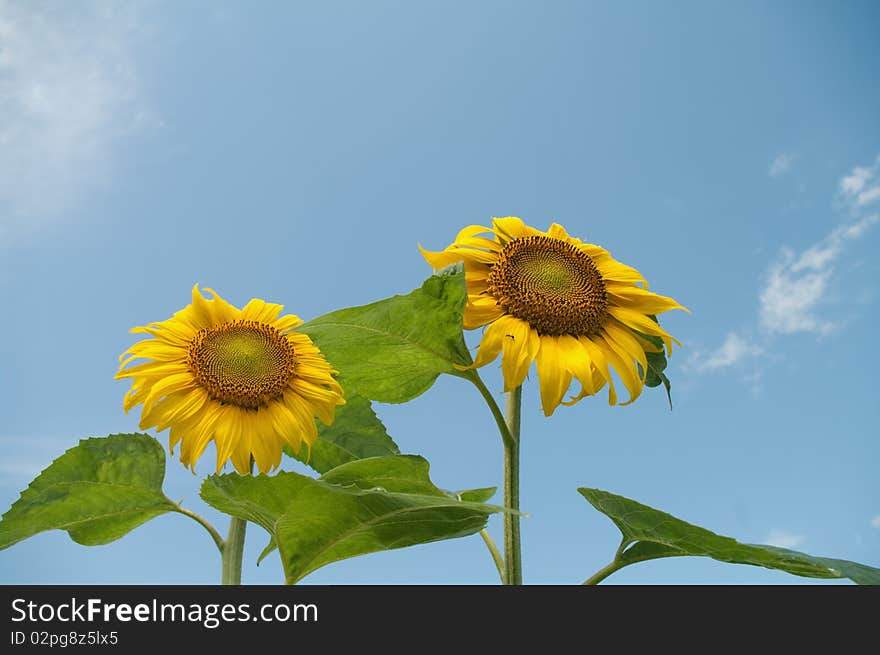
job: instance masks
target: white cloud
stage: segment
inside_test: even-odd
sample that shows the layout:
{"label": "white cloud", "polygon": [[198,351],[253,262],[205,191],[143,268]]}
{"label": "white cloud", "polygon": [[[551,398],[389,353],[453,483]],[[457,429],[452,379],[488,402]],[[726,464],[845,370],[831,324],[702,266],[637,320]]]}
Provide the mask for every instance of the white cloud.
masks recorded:
{"label": "white cloud", "polygon": [[735,332],[730,332],[722,345],[716,350],[706,353],[697,351],[688,362],[688,366],[700,372],[716,370],[730,367],[741,363],[746,359],[760,354],[763,350],[758,346]]}
{"label": "white cloud", "polygon": [[856,201],[859,206],[863,206],[880,199],[880,185],[878,185],[861,192],[858,195]]}
{"label": "white cloud", "polygon": [[870,524],[872,527],[880,529],[880,514],[879,514],[875,516],[870,520]]}
{"label": "white cloud", "polygon": [[838,227],[822,240],[798,254],[786,248],[771,266],[765,284],[760,294],[760,325],[768,334],[790,334],[798,332],[810,332],[825,334],[833,330],[835,325],[821,316],[820,310],[828,296],[834,270],[833,265],[842,252],[847,242],[862,237],[872,225],[880,220],[880,215],[872,215],[851,224]]}
{"label": "white cloud", "polygon": [[872,170],[866,167],[854,167],[849,175],[843,177],[840,183],[841,191],[846,195],[854,195],[860,192],[873,175]]}
{"label": "white cloud", "polygon": [[787,173],[791,168],[796,159],[796,155],[789,153],[780,153],[771,163],[768,170],[768,174],[770,177],[777,178]]}
{"label": "white cloud", "polygon": [[[720,346],[715,350],[695,352],[686,363],[685,368],[700,373],[729,369],[755,359],[757,355],[773,351],[769,343],[777,336],[798,333],[828,334],[840,326],[826,317],[836,314],[828,310],[835,287],[835,265],[848,245],[855,240],[863,238],[880,219],[880,214],[866,215],[864,206],[880,198],[880,155],[872,165],[855,167],[839,181],[838,199],[843,199],[855,219],[834,229],[819,241],[799,252],[784,247],[770,266],[759,294],[757,325],[745,325],[739,332],[729,332]],[[781,154],[770,168],[780,172],[792,163]],[[863,290],[853,298],[857,302],[870,302],[874,294],[873,289]],[[761,379],[758,368],[747,375],[748,380]]]}
{"label": "white cloud", "polygon": [[794,548],[804,543],[805,539],[803,535],[794,534],[780,529],[774,529],[764,541],[766,544],[782,548]]}
{"label": "white cloud", "polygon": [[852,169],[849,174],[843,177],[840,182],[840,193],[845,200],[857,208],[864,207],[880,199],[880,155],[871,166],[857,166]]}
{"label": "white cloud", "polygon": [[121,138],[154,121],[141,96],[132,49],[139,26],[135,3],[80,2],[75,4],[0,1],[0,190],[0,243],[34,229],[61,214],[80,198],[82,191],[105,183],[112,173],[112,160]]}

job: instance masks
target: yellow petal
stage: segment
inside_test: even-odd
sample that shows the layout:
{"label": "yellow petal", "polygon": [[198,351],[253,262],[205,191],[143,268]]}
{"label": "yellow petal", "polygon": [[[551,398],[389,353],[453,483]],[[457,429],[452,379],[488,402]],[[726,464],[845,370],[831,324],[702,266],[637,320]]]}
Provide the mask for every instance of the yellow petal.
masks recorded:
{"label": "yellow petal", "polygon": [[628,405],[635,401],[641,393],[642,389],[642,382],[638,375],[634,361],[628,357],[625,351],[621,348],[612,340],[603,336],[596,336],[596,341],[604,345],[604,353],[608,361],[620,377],[630,394],[630,398],[623,405]]}
{"label": "yellow petal", "polygon": [[203,290],[213,296],[210,300],[203,296],[196,283],[192,292],[192,317],[200,328],[205,328],[237,319],[240,312],[217,294],[213,289],[207,288]]}
{"label": "yellow petal", "polygon": [[640,364],[642,371],[641,379],[643,383],[647,373],[647,361],[644,349],[640,345],[631,332],[627,329],[618,325],[612,321],[608,321],[604,326],[606,339],[612,340],[631,359],[635,360]]}
{"label": "yellow petal", "polygon": [[592,361],[587,350],[580,342],[577,338],[569,335],[563,335],[558,338],[558,345],[562,364],[581,384],[585,389],[589,389],[589,393],[593,393],[592,389],[593,373]]}
{"label": "yellow petal", "polygon": [[466,285],[469,293],[477,293],[486,287],[488,274],[491,270],[491,266],[479,262],[465,261],[464,266]]}
{"label": "yellow petal", "polygon": [[288,387],[304,399],[309,402],[315,415],[326,425],[333,424],[336,402],[338,396],[335,391],[311,383],[302,379],[295,378],[289,383]]}
{"label": "yellow petal", "polygon": [[237,472],[242,475],[249,475],[251,472],[251,451],[249,445],[245,440],[241,440],[231,456],[231,460]]}
{"label": "yellow petal", "polygon": [[224,418],[216,423],[214,440],[217,454],[216,467],[216,473],[219,473],[239,445],[240,441],[246,437],[243,433],[243,414],[249,410],[233,406],[226,406]]}
{"label": "yellow petal", "polygon": [[463,261],[464,258],[461,251],[452,251],[446,250],[438,252],[425,251],[419,243],[418,247],[422,255],[432,268],[436,270],[440,270],[458,262]]}
{"label": "yellow petal", "polygon": [[510,318],[506,316],[503,316],[489,325],[485,330],[479,346],[476,358],[471,366],[475,368],[481,367],[495,360],[501,351],[506,328],[506,323]]}
{"label": "yellow petal", "polygon": [[268,303],[261,299],[253,298],[242,309],[240,315],[240,319],[245,320],[251,320],[263,323],[270,324],[276,320],[283,308],[281,304]]}
{"label": "yellow petal", "polygon": [[610,304],[616,305],[646,314],[654,315],[675,309],[680,309],[691,314],[689,310],[671,298],[659,295],[631,285],[610,283],[605,285],[609,296]]}
{"label": "yellow petal", "polygon": [[527,322],[509,316],[504,324],[506,328],[502,343],[502,368],[505,391],[513,391],[522,384],[534,359],[537,355],[540,348],[540,338]]}
{"label": "yellow petal", "polygon": [[559,224],[554,222],[552,223],[547,232],[548,236],[559,240],[568,241],[570,238],[567,232],[563,226]]}
{"label": "yellow petal", "polygon": [[284,333],[297,327],[304,322],[297,316],[289,314],[279,318],[272,323],[272,326],[280,332]]}
{"label": "yellow petal", "polygon": [[[199,459],[207,446],[215,438],[217,425],[228,422],[227,414],[238,409],[230,406],[224,406],[214,403],[208,405],[208,409],[195,417],[192,423],[186,422],[180,425],[183,435],[180,440],[181,446],[180,460],[184,465],[194,469],[195,462]],[[172,426],[172,441],[174,438],[174,434],[178,426]]]}
{"label": "yellow petal", "polygon": [[628,327],[648,335],[658,336],[664,341],[667,351],[667,355],[671,355],[671,347],[672,342],[676,343],[680,348],[681,345],[679,341],[670,335],[654,321],[643,314],[632,310],[620,307],[609,306],[608,311],[612,316]]}
{"label": "yellow petal", "polygon": [[[189,370],[184,360],[177,361],[151,361],[121,369],[114,377],[117,379],[136,377],[163,377],[176,374],[184,373]],[[131,361],[139,357],[135,357],[126,361]]]}
{"label": "yellow petal", "polygon": [[570,385],[572,376],[570,372],[566,370],[561,361],[558,337],[548,336],[540,336],[540,347],[536,360],[543,411],[546,416],[552,415]]}
{"label": "yellow petal", "polygon": [[583,336],[578,339],[581,344],[587,351],[595,367],[600,374],[609,385],[609,405],[615,405],[617,402],[617,394],[609,367],[608,360],[602,347],[591,339],[595,338]]}
{"label": "yellow petal", "polygon": [[526,225],[519,217],[504,217],[502,218],[492,218],[493,230],[496,234],[502,243],[514,239],[527,236],[535,236],[543,234],[538,230]]}
{"label": "yellow petal", "polygon": [[160,432],[173,424],[188,420],[199,411],[208,400],[207,392],[202,388],[198,386],[187,392],[176,394],[166,398],[160,403],[162,407],[156,429]]}
{"label": "yellow petal", "polygon": [[132,333],[146,333],[167,344],[178,348],[187,347],[192,338],[192,335],[184,335],[174,330],[164,329],[160,324],[153,324],[149,326],[136,326],[129,331]]}
{"label": "yellow petal", "polygon": [[460,230],[457,235],[454,242],[457,243],[461,241],[466,240],[480,233],[491,233],[492,229],[484,226],[476,225],[469,225]]}
{"label": "yellow petal", "polygon": [[500,244],[490,239],[483,237],[477,237],[476,236],[463,239],[456,239],[456,241],[453,245],[457,247],[475,248],[478,249],[482,248],[487,249],[493,252],[498,252],[503,248]]}
{"label": "yellow petal", "polygon": [[315,443],[318,437],[317,426],[314,419],[312,409],[304,399],[294,394],[285,393],[284,398],[284,402],[286,406],[291,412],[295,420],[294,433],[294,437],[309,444]]}
{"label": "yellow petal", "polygon": [[504,314],[504,309],[498,306],[494,298],[487,296],[481,296],[479,301],[473,302],[468,302],[463,311],[463,328],[466,330],[472,330],[491,322],[499,318]]}
{"label": "yellow petal", "polygon": [[[167,395],[193,388],[196,383],[191,373],[187,372],[162,378],[153,384],[144,400],[142,424],[147,420],[153,406],[156,402]],[[142,425],[140,429],[146,429],[146,425]],[[151,419],[149,424],[154,425]]]}

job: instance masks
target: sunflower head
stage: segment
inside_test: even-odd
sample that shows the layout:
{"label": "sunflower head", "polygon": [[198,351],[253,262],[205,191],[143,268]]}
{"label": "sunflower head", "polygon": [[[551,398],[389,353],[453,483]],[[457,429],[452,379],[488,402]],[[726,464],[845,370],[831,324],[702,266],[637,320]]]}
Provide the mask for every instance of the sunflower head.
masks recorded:
{"label": "sunflower head", "polygon": [[[298,453],[304,442],[309,448],[317,439],[316,417],[329,426],[333,421],[336,406],[344,403],[341,389],[329,364],[307,336],[292,330],[303,322],[294,315],[279,316],[283,306],[254,299],[241,309],[232,306],[208,288],[209,299],[195,285],[191,304],[164,321],[134,328],[131,332],[148,334],[152,337],[136,343],[121,355],[117,379],[130,378],[134,381],[123,402],[125,412],[142,403],[141,429],[156,427],[158,431],[170,428],[170,450],[181,444],[180,461],[192,468],[212,440],[217,450],[217,472],[230,460],[240,473],[250,473],[252,458],[260,472],[267,472],[278,466],[285,443]],[[148,361],[130,366],[136,359]]]}
{"label": "sunflower head", "polygon": [[[629,393],[628,405],[641,394],[648,369],[646,353],[661,351],[649,338],[658,337],[671,355],[672,343],[680,344],[657,324],[654,315],[673,309],[687,310],[672,299],[648,291],[648,283],[638,271],[613,259],[605,249],[570,236],[561,225],[553,223],[545,233],[529,226],[517,217],[493,218],[493,227],[469,226],[461,230],[453,243],[441,252],[422,251],[423,256],[436,269],[463,261],[468,298],[463,318],[466,330],[487,325],[473,366],[484,366],[502,354],[502,368],[506,392],[521,385],[533,361],[537,364],[543,410],[548,417],[561,404],[571,405],[609,385],[609,404],[616,404],[618,397],[611,371],[615,371]],[[564,403],[563,398],[573,379],[580,381],[581,391]]]}

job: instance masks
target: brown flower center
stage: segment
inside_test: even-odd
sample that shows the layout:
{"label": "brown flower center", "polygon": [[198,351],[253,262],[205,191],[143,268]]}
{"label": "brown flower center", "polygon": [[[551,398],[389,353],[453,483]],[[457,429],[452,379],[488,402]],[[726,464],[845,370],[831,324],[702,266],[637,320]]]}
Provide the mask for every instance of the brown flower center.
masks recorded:
{"label": "brown flower center", "polygon": [[293,374],[296,361],[293,345],[275,328],[260,322],[247,320],[236,320],[214,327],[200,330],[190,343],[187,362],[190,369],[199,384],[208,391],[211,398],[217,401],[255,410],[281,395]]}
{"label": "brown flower center", "polygon": [[595,333],[605,320],[608,303],[603,278],[589,255],[567,242],[545,236],[529,236],[511,240],[503,249],[488,276],[488,292],[508,314],[526,321],[541,335],[590,335]]}

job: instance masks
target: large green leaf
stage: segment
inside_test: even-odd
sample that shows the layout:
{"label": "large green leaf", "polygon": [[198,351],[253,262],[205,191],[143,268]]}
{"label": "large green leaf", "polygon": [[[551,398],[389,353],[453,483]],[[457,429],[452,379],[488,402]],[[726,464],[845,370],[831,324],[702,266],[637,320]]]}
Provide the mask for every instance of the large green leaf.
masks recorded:
{"label": "large green leaf", "polygon": [[372,400],[393,403],[405,402],[425,392],[441,373],[457,373],[456,365],[469,365],[472,361],[462,335],[462,312],[466,298],[463,272],[431,276],[421,287],[406,295],[399,295],[367,305],[334,311],[303,324],[297,329],[309,335],[327,358],[345,379],[347,388]]}
{"label": "large green leaf", "polygon": [[291,472],[282,472],[270,477],[263,475],[254,477],[231,474],[208,477],[202,485],[201,496],[209,504],[221,511],[258,524],[268,531],[277,546],[288,583],[295,583],[311,572],[329,563],[369,553],[474,534],[485,527],[488,516],[504,508],[473,502],[464,502],[436,487],[428,477],[428,463],[422,457],[399,455],[353,461],[336,468],[318,480]]}
{"label": "large green leaf", "polygon": [[57,459],[35,479],[0,520],[0,550],[45,530],[58,529],[66,530],[74,541],[84,545],[97,545],[112,542],[155,516],[179,509],[161,491],[165,470],[165,454],[161,445],[153,438],[144,434],[116,434],[103,438],[84,439]]}
{"label": "large green leaf", "polygon": [[765,545],[743,544],[729,537],[719,535],[701,527],[690,524],[669,514],[634,501],[599,489],[579,488],[579,492],[598,510],[610,518],[622,532],[624,548],[615,560],[614,570],[630,564],[657,558],[681,556],[702,556],[729,563],[746,564],[784,571],[796,575],[815,578],[848,578],[860,584],[880,584],[880,569],[844,560],[815,557],[796,551]]}
{"label": "large green leaf", "polygon": [[308,465],[319,473],[324,473],[342,464],[359,459],[399,454],[398,447],[387,433],[385,427],[373,411],[370,401],[363,397],[355,394],[346,394],[346,404],[337,407],[333,424],[329,427],[319,423],[319,439],[310,449],[303,447],[297,455],[285,446],[285,451]]}

